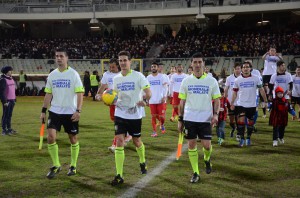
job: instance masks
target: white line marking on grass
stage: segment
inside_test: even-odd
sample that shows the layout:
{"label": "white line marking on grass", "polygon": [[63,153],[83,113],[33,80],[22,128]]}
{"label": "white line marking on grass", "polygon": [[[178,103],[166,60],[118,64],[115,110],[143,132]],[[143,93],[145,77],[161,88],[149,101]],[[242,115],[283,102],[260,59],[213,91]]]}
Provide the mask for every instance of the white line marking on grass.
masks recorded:
{"label": "white line marking on grass", "polygon": [[[154,169],[150,172],[148,172],[146,176],[141,179],[132,187],[127,190],[123,195],[119,196],[119,198],[129,198],[136,197],[137,193],[147,186],[147,185],[152,179],[158,175],[171,163],[176,160],[176,156],[177,150],[174,152],[165,159]],[[184,152],[187,150],[188,146],[187,144],[184,144],[182,148],[182,152]]]}

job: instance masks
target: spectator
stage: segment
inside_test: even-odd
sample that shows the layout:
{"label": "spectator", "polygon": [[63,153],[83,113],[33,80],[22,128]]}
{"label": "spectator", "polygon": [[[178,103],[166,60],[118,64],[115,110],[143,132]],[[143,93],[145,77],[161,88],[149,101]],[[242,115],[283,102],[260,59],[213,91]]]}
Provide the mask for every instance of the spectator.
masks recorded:
{"label": "spectator", "polygon": [[2,74],[0,78],[0,97],[2,104],[3,109],[2,122],[2,135],[9,135],[16,134],[17,132],[11,128],[11,120],[13,111],[15,104],[16,99],[15,90],[15,82],[12,77],[12,73],[13,69],[11,66],[4,66],[1,70]]}
{"label": "spectator", "polygon": [[25,94],[26,83],[27,79],[27,75],[23,73],[23,70],[20,70],[19,79],[19,94],[20,96],[24,96]]}
{"label": "spectator", "polygon": [[100,78],[97,70],[95,70],[91,76],[90,74],[90,82],[91,92],[93,99],[93,101],[96,101],[95,96],[98,90],[98,86],[100,81]]}
{"label": "spectator", "polygon": [[90,75],[89,71],[85,71],[84,76],[83,83],[85,91],[84,96],[87,97],[88,97],[88,95],[90,91],[91,83],[90,79]]}
{"label": "spectator", "polygon": [[290,63],[289,63],[287,67],[290,73],[295,73],[295,71],[298,65],[296,61],[295,62],[295,58],[293,58]]}

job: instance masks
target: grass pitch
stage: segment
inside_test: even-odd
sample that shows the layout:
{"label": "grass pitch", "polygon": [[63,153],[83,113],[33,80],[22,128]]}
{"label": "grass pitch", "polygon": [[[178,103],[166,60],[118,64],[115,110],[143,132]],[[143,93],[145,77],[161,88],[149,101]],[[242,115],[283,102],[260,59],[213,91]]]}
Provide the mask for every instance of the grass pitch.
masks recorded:
{"label": "grass pitch", "polygon": [[[43,97],[19,97],[14,110],[12,125],[19,133],[15,136],[0,136],[0,197],[115,197],[120,196],[144,176],[140,174],[138,158],[135,148],[131,142],[125,147],[124,182],[123,186],[113,187],[109,185],[115,174],[114,155],[108,151],[107,147],[111,145],[113,134],[113,125],[109,118],[109,109],[100,102],[94,102],[89,98],[85,98],[81,115],[79,140],[80,144],[80,151],[76,176],[70,177],[66,175],[70,161],[70,144],[66,134],[62,131],[58,133],[59,155],[63,170],[52,180],[47,179],[46,175],[51,165],[51,160],[47,151],[46,138],[45,134],[43,149],[38,151],[40,122],[39,118]],[[230,129],[226,128],[226,138],[224,146],[217,145],[217,140],[214,128],[212,162],[214,171],[209,175],[205,174],[202,148],[199,143],[200,182],[196,184],[189,183],[192,172],[186,151],[178,161],[174,161],[137,194],[137,197],[279,197],[300,197],[300,123],[296,121],[289,121],[285,136],[285,144],[277,147],[272,147],[272,127],[268,125],[268,120],[260,117],[257,124],[258,133],[253,134],[252,139],[253,146],[246,148],[238,148],[235,139],[228,137]],[[146,147],[146,156],[149,173],[176,150],[178,137],[177,132],[177,124],[166,121],[167,133],[156,138],[149,137],[152,131],[149,108],[146,108],[147,116],[143,121],[142,139]],[[171,107],[169,105],[166,118],[170,117]]]}

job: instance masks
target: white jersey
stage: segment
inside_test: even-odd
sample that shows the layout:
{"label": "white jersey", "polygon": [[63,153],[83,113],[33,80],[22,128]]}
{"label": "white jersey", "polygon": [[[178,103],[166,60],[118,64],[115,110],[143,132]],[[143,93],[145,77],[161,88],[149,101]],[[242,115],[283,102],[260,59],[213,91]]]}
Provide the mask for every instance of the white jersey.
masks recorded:
{"label": "white jersey", "polygon": [[147,79],[149,82],[152,95],[149,101],[149,104],[161,104],[162,102],[162,98],[167,96],[167,87],[168,81],[164,75],[159,73],[155,76],[154,76],[151,74],[147,76]]}
{"label": "white jersey", "polygon": [[271,75],[275,74],[277,70],[277,66],[276,63],[280,60],[281,60],[278,56],[274,56],[266,55],[264,63],[264,66],[263,75]]}
{"label": "white jersey", "polygon": [[258,76],[261,80],[262,82],[262,77],[260,72],[258,72],[260,71],[256,69],[252,69],[251,74],[254,75]]}
{"label": "white jersey", "polygon": [[240,106],[248,108],[257,106],[256,101],[257,94],[256,93],[257,89],[262,87],[262,83],[258,76],[254,75],[247,77],[246,78],[241,75],[234,81],[234,86],[233,88],[238,90],[237,92],[238,98],[236,106]]}
{"label": "white jersey", "polygon": [[108,89],[113,89],[113,79],[116,75],[120,73],[121,72],[116,73],[113,73],[109,71],[108,71],[104,73],[102,78],[101,80],[101,84],[105,84],[108,85]]}
{"label": "white jersey", "polygon": [[169,74],[168,76],[169,80],[169,85],[168,96],[173,96],[173,89],[171,83],[171,78],[173,74]]}
{"label": "white jersey", "polygon": [[113,89],[118,92],[118,99],[116,103],[115,116],[120,117],[126,119],[141,119],[143,115],[142,108],[143,107],[137,106],[137,102],[141,101],[142,99],[142,93],[141,95],[142,90],[150,87],[150,86],[147,80],[143,74],[139,72],[133,70],[129,70],[131,71],[125,76],[124,76],[120,73],[114,77],[113,82]]}
{"label": "white jersey", "polygon": [[203,122],[210,123],[213,115],[213,111],[212,100],[221,97],[219,88],[218,83],[216,79],[204,73],[200,79],[199,79],[192,75],[184,79],[181,85],[179,93],[179,98],[186,100],[184,111],[184,120],[188,121],[199,122]]}
{"label": "white jersey", "polygon": [[[258,72],[260,71],[256,69],[252,69],[251,74],[254,75],[258,76],[262,82],[262,77],[260,72]],[[257,96],[259,96],[259,92],[258,88],[256,92]]]}
{"label": "white jersey", "polygon": [[293,85],[292,96],[295,97],[300,97],[300,76],[296,77],[298,76],[294,75],[292,77],[293,81]]}
{"label": "white jersey", "polygon": [[181,83],[182,83],[183,79],[187,77],[188,76],[184,73],[178,74],[179,73],[174,73],[171,78],[171,84],[173,93],[174,92],[179,92]]}
{"label": "white jersey", "polygon": [[77,93],[85,92],[84,91],[83,84],[77,71],[70,67],[68,67],[68,69],[62,72],[61,72],[57,69],[56,69],[49,74],[46,85],[45,90],[46,93],[52,94],[51,106],[49,110],[50,111],[57,114],[72,114],[76,112],[77,106]]}
{"label": "white jersey", "polygon": [[[289,89],[289,83],[294,81],[293,80],[291,74],[288,72],[286,72],[282,75],[278,75],[278,73],[273,74],[271,77],[269,84],[273,84],[274,85],[273,94],[274,99],[275,97],[275,93],[274,91],[278,86],[282,87],[285,92]],[[286,94],[285,97],[287,99],[289,99],[289,95]]]}
{"label": "white jersey", "polygon": [[[228,87],[228,96],[227,98],[231,104],[231,102],[233,93],[234,82],[237,77],[233,74],[232,74],[226,78],[225,86]],[[235,101],[234,100],[234,104],[235,106],[238,99],[238,94],[237,97]]]}

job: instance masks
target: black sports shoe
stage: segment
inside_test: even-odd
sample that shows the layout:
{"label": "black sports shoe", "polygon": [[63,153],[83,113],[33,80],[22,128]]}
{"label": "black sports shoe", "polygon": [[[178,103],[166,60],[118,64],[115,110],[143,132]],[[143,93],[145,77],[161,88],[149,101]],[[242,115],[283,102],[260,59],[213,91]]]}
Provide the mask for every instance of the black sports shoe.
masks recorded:
{"label": "black sports shoe", "polygon": [[198,175],[196,172],[195,172],[192,177],[190,181],[192,183],[197,183],[200,179],[199,173]]}
{"label": "black sports shoe", "polygon": [[147,168],[146,163],[140,163],[141,173],[143,174],[147,174]]}
{"label": "black sports shoe", "polygon": [[76,167],[72,166],[69,168],[69,170],[67,174],[68,176],[72,176],[76,174]]}
{"label": "black sports shoe", "polygon": [[50,168],[50,170],[47,175],[47,178],[50,179],[54,178],[56,174],[60,172],[61,171],[61,167],[58,167],[54,166]]}
{"label": "black sports shoe", "polygon": [[206,169],[206,173],[209,174],[210,174],[212,170],[212,167],[209,159],[208,161],[204,161]]}
{"label": "black sports shoe", "polygon": [[119,175],[121,174],[119,174],[116,176],[115,177],[111,182],[111,183],[112,186],[116,186],[120,184],[123,184],[124,182],[123,178]]}

